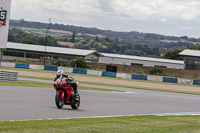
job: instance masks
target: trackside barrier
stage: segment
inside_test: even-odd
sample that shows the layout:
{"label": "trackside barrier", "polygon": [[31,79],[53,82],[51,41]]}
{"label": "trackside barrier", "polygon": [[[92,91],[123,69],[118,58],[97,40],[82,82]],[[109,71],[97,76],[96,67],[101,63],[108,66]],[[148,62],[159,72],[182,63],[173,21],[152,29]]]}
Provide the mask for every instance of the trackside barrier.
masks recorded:
{"label": "trackside barrier", "polygon": [[4,67],[8,67],[15,68],[15,63],[3,62],[1,62],[1,66]]}
{"label": "trackside barrier", "polygon": [[119,78],[131,79],[132,75],[131,74],[121,73],[117,73],[116,77]]}
{"label": "trackside barrier", "polygon": [[176,78],[163,77],[163,82],[169,82],[174,83],[178,83],[178,79]]}
{"label": "trackside barrier", "polygon": [[193,85],[200,85],[200,80],[193,80]]}
{"label": "trackside barrier", "polygon": [[102,71],[91,70],[87,70],[87,75],[92,75],[101,76],[102,75]]}
{"label": "trackside barrier", "polygon": [[140,75],[132,74],[132,79],[143,80],[147,80],[147,75]]}
{"label": "trackside barrier", "polygon": [[52,66],[44,66],[44,70],[57,71],[58,71],[58,67]]}
{"label": "trackside barrier", "polygon": [[191,84],[192,85],[193,84],[193,80],[188,79],[184,79],[178,78],[178,83],[183,84]]}
{"label": "trackside barrier", "polygon": [[[46,70],[57,71],[59,68],[59,70],[63,70],[64,72],[73,73],[85,74],[92,75],[102,76],[113,77],[124,78],[129,79],[146,80],[152,81],[169,82],[176,83],[187,84],[200,85],[200,80],[180,79],[182,78],[172,78],[159,76],[155,76],[149,75],[150,76],[145,75],[129,74],[121,73],[98,71],[93,70],[77,69],[70,68],[64,67],[46,66],[39,65],[25,64],[16,63],[4,62],[0,62],[0,66],[2,67],[21,68],[31,69]],[[17,81],[17,78],[13,77],[13,81]],[[3,80],[9,80],[4,78],[7,78],[5,77],[1,79]],[[1,78],[1,75],[0,77]]]}
{"label": "trackside barrier", "polygon": [[73,72],[74,73],[83,74],[87,74],[87,70],[85,69],[75,69],[74,67]]}
{"label": "trackside barrier", "polygon": [[58,70],[63,70],[65,72],[69,73],[73,73],[73,68],[62,67],[58,67]]}
{"label": "trackside barrier", "polygon": [[15,63],[15,68],[22,68],[29,69],[29,64],[25,64]]}
{"label": "trackside barrier", "polygon": [[0,81],[8,81],[17,82],[18,80],[18,72],[4,71],[0,71]]}
{"label": "trackside barrier", "polygon": [[40,70],[44,70],[44,66],[42,65],[34,65],[30,64],[29,69]]}
{"label": "trackside barrier", "polygon": [[116,73],[114,72],[107,72],[103,71],[102,74],[102,76],[111,77],[116,77]]}
{"label": "trackside barrier", "polygon": [[162,82],[163,78],[162,76],[155,76],[149,75],[151,76],[148,76],[147,80],[150,81],[157,81]]}

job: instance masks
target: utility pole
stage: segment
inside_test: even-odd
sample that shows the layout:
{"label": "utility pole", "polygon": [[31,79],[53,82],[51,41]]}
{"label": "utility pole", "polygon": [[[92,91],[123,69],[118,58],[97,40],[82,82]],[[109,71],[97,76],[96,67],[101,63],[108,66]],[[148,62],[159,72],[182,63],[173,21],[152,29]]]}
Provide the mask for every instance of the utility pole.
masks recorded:
{"label": "utility pole", "polygon": [[51,24],[51,19],[49,19],[49,22],[46,29],[46,34],[45,43],[45,47],[44,60],[44,67],[46,64],[46,49],[48,37],[48,33],[50,22]]}

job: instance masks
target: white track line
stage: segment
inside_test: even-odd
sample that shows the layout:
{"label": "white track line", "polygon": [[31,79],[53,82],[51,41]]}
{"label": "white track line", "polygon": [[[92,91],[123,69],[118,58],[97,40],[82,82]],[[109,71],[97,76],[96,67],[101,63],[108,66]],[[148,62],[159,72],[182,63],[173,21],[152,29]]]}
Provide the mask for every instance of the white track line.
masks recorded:
{"label": "white track line", "polygon": [[64,120],[73,119],[77,119],[92,118],[104,118],[117,117],[132,116],[144,116],[148,115],[161,116],[187,116],[185,115],[190,116],[199,116],[200,114],[200,112],[181,112],[177,113],[165,113],[149,114],[144,114],[128,115],[118,115],[102,116],[97,116],[81,117],[77,117],[61,118],[51,118],[37,119],[33,119],[17,120],[8,120],[11,121],[15,121],[13,122],[18,121],[24,121],[39,120],[53,120],[57,119]]}

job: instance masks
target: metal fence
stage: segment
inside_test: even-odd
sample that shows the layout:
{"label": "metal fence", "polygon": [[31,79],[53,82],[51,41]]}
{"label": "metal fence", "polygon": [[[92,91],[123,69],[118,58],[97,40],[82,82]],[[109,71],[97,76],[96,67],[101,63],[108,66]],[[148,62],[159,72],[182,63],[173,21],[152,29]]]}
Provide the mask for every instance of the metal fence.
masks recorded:
{"label": "metal fence", "polygon": [[4,71],[0,71],[0,81],[8,81],[17,82],[18,80],[18,72]]}

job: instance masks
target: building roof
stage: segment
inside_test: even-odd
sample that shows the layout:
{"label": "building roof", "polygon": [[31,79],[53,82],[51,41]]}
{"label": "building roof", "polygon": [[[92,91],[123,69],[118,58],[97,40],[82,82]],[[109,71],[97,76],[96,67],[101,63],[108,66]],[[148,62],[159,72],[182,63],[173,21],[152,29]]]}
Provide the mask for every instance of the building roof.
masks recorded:
{"label": "building roof", "polygon": [[192,50],[187,49],[183,50],[183,51],[179,53],[179,55],[188,56],[196,57],[200,57],[200,51],[198,50]]}
{"label": "building roof", "polygon": [[104,57],[118,58],[125,59],[140,60],[144,61],[159,62],[167,63],[178,64],[182,64],[180,65],[184,64],[184,61],[174,60],[165,59],[155,58],[146,57],[136,56],[123,55],[115,54],[101,53]]}
{"label": "building roof", "polygon": [[[76,49],[68,48],[58,47],[46,46],[46,52],[49,53],[54,53],[61,54],[72,55],[85,56],[95,53],[100,55],[101,54],[96,51],[92,50],[90,50]],[[45,46],[37,45],[26,44],[16,43],[8,42],[7,45],[7,49],[23,50],[28,51],[43,52],[45,52]]]}

